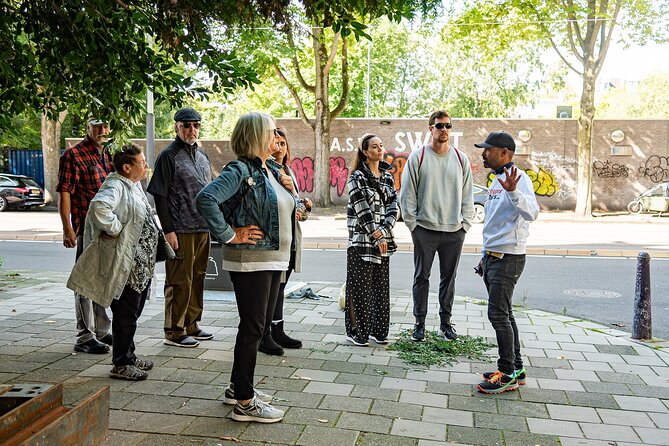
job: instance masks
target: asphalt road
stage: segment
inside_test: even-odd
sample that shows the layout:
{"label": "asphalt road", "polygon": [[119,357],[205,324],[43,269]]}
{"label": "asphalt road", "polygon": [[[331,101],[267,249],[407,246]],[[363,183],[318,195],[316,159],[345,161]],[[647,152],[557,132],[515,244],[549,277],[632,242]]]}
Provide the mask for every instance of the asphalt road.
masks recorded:
{"label": "asphalt road", "polygon": [[[515,303],[560,314],[589,319],[626,331],[630,331],[634,306],[636,268],[636,258],[615,258],[528,256],[526,267],[515,291]],[[0,256],[4,257],[3,270],[70,271],[74,262],[74,250],[64,248],[60,242],[36,242],[0,241]],[[303,255],[303,273],[292,276],[294,280],[311,281],[345,281],[346,257],[344,250],[304,250]],[[669,340],[669,259],[654,259],[651,263],[651,283],[653,330],[654,336]],[[462,254],[456,285],[456,294],[485,300],[486,294],[482,280],[473,273],[473,267],[478,261],[478,255]],[[412,253],[398,252],[391,259],[391,288],[411,288],[413,270]],[[431,290],[438,291],[438,273],[435,260]],[[159,265],[158,272],[163,272],[163,266]]]}

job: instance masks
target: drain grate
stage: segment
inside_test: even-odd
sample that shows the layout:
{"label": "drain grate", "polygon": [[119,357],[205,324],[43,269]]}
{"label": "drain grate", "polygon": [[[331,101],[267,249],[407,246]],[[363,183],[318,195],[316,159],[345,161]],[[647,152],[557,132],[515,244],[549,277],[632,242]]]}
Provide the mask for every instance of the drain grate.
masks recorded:
{"label": "drain grate", "polygon": [[596,299],[613,299],[621,297],[621,294],[613,291],[597,289],[568,289],[563,291],[563,294],[568,295],[587,298]]}

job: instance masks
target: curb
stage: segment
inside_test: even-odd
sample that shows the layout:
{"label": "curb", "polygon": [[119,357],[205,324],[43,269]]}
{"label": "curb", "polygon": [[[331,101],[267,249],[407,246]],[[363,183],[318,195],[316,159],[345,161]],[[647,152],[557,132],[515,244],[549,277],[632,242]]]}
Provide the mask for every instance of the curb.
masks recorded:
{"label": "curb", "polygon": [[[570,249],[548,248],[527,248],[526,253],[530,255],[572,256],[575,257],[619,257],[634,258],[638,256],[640,250],[620,249]],[[346,250],[349,244],[342,242],[311,242],[303,240],[302,249],[333,249]],[[465,245],[462,249],[462,253],[474,254],[482,252],[482,245]],[[669,251],[651,250],[642,250],[648,253],[652,258],[669,258]],[[405,243],[398,243],[398,251],[409,252],[413,252],[413,245]]]}
{"label": "curb", "polygon": [[[641,250],[625,249],[590,249],[542,248],[537,248],[527,247],[527,255],[543,255],[573,257],[616,257],[635,258]],[[36,241],[53,241],[62,242],[62,234],[59,232],[42,232],[38,234],[10,233],[0,234],[0,240],[15,241],[15,240]],[[310,241],[303,239],[302,249],[331,249],[346,250],[348,246],[348,242],[330,241],[325,242],[315,241]],[[474,254],[479,253],[483,250],[481,245],[463,245],[462,253]],[[648,253],[652,258],[669,258],[669,251],[661,250],[643,250]],[[413,252],[413,245],[409,243],[398,243],[398,251],[407,252]]]}

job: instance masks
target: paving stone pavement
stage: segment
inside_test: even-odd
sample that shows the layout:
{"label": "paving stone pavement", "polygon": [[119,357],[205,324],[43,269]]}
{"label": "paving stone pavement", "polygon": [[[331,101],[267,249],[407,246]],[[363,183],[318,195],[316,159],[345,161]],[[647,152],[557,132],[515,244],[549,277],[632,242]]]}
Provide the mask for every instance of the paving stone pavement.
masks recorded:
{"label": "paving stone pavement", "polygon": [[[134,383],[109,379],[110,355],[75,354],[72,349],[75,327],[71,292],[65,288],[66,274],[32,273],[34,277],[0,289],[0,383],[64,383],[66,404],[72,405],[104,385],[111,386],[110,431],[105,445],[200,445],[263,444],[315,446],[432,445],[538,445],[587,446],[647,444],[669,446],[669,347],[666,343],[646,345],[631,341],[625,333],[594,323],[529,309],[516,308],[528,376],[527,384],[516,391],[494,396],[480,394],[473,389],[483,371],[494,369],[494,363],[463,359],[449,366],[424,368],[406,364],[382,346],[354,347],[345,341],[343,315],[338,306],[339,283],[307,283],[322,299],[286,300],[286,328],[305,345],[280,357],[259,354],[255,385],[275,396],[275,405],[287,411],[283,422],[270,425],[235,422],[229,418],[231,407],[223,404],[223,394],[229,380],[237,320],[235,304],[229,297],[206,300],[202,326],[216,337],[191,350],[162,345],[163,300],[158,298],[146,304],[135,339],[139,356],[153,360],[157,364],[146,381]],[[457,297],[453,314],[458,333],[484,336],[494,343],[494,332],[487,321],[485,305],[480,301]],[[412,326],[410,290],[392,289],[391,337]],[[436,296],[430,297],[428,329],[438,328]]]}

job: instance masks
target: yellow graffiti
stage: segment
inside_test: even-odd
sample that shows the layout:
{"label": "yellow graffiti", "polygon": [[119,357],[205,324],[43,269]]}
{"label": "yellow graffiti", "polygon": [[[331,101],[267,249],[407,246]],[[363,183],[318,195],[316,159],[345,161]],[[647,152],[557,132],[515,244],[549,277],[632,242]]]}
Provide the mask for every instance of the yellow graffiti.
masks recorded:
{"label": "yellow graffiti", "polygon": [[553,175],[552,172],[544,170],[543,168],[539,168],[538,172],[527,168],[526,172],[530,179],[532,180],[535,194],[539,196],[546,196],[551,197],[557,192],[559,188]]}
{"label": "yellow graffiti", "polygon": [[[559,189],[559,187],[554,176],[550,170],[544,170],[543,168],[539,168],[538,172],[531,169],[524,169],[528,176],[532,181],[535,194],[539,196],[543,196],[552,197]],[[494,171],[490,171],[487,177],[487,187],[490,187],[495,177]]]}

